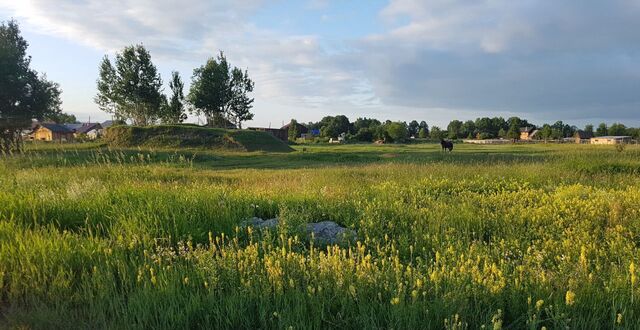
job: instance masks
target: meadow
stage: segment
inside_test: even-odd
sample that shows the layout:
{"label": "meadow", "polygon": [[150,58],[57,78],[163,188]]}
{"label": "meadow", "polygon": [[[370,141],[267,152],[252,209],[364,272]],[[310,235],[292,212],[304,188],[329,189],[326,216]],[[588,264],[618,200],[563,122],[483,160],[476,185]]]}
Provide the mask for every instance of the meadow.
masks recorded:
{"label": "meadow", "polygon": [[[25,154],[0,157],[0,328],[41,329],[94,328],[188,329],[201,328],[368,329],[372,328],[473,329],[640,328],[640,284],[637,280],[640,255],[640,146],[629,146],[622,150],[607,146],[541,144],[533,145],[456,145],[453,153],[442,153],[436,144],[390,145],[295,146],[296,152],[285,153],[209,151],[201,149],[106,148],[103,144],[30,145]],[[328,219],[357,231],[357,240],[333,246],[319,245],[299,230],[300,224]],[[239,224],[253,216],[282,219],[277,230],[258,230]]]}

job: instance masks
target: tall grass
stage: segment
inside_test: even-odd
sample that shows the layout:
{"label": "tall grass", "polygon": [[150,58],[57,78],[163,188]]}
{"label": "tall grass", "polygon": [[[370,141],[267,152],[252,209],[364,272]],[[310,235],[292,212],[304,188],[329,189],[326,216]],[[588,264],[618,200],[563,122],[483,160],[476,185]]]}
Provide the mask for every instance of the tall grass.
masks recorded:
{"label": "tall grass", "polygon": [[[282,155],[280,161],[268,154],[226,154],[170,150],[78,149],[33,150],[25,155],[0,160],[0,327],[59,328],[454,328],[504,327],[517,328],[639,328],[640,324],[638,269],[640,250],[640,149],[630,146],[620,153],[611,148],[576,146],[542,146],[456,147],[458,153],[440,154],[434,146],[343,146],[336,148],[310,146],[305,151]],[[330,219],[358,231],[358,241],[335,246],[317,245],[296,224]],[[242,221],[251,217],[280,217],[285,225],[269,232],[239,226]]]}

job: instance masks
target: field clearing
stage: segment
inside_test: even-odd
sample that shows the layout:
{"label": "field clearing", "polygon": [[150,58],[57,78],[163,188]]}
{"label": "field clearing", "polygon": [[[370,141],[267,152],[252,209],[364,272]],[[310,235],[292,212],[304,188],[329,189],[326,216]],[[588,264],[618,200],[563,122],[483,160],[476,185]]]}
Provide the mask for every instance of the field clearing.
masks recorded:
{"label": "field clearing", "polygon": [[[55,145],[32,144],[26,154],[0,159],[0,327],[55,328],[434,328],[495,327],[524,328],[640,328],[638,269],[640,254],[640,146],[628,146],[620,153],[612,146],[539,144],[533,145],[455,145],[454,153],[441,153],[439,145],[305,145],[290,153],[238,152],[214,152],[201,149],[111,149],[99,144]],[[335,246],[323,246],[309,242],[299,228],[302,223],[330,220],[358,231],[358,241]],[[278,230],[262,231],[239,227],[240,222],[253,216],[282,219]]]}

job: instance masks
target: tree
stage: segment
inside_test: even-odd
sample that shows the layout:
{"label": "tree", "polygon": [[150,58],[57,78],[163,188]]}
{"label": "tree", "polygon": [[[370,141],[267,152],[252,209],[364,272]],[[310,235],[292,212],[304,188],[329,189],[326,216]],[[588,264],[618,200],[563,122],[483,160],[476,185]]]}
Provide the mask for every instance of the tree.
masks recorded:
{"label": "tree", "polygon": [[73,115],[60,112],[61,113],[48,114],[50,115],[45,116],[43,120],[45,121],[49,121],[61,124],[67,124],[78,123],[77,118]]}
{"label": "tree", "polygon": [[354,137],[354,139],[358,141],[369,142],[373,141],[375,127],[373,128],[361,127],[357,132]]}
{"label": "tree", "polygon": [[402,122],[393,122],[386,125],[386,131],[388,135],[392,142],[403,142],[407,140],[408,136],[408,129],[406,124]]}
{"label": "tree", "polygon": [[419,123],[415,120],[414,120],[410,122],[408,126],[409,135],[414,137],[419,134],[420,127]]}
{"label": "tree", "polygon": [[420,128],[419,133],[419,138],[423,138],[423,139],[428,137],[428,131],[427,129],[423,127],[424,128]]}
{"label": "tree", "polygon": [[463,124],[461,121],[457,120],[453,120],[447,125],[448,137],[451,139],[458,139],[456,138],[462,137],[462,128]]}
{"label": "tree", "polygon": [[551,138],[552,136],[552,128],[550,125],[546,124],[544,124],[540,131],[540,134],[541,138],[545,140],[545,142]]}
{"label": "tree", "polygon": [[172,74],[172,78],[169,84],[169,86],[172,92],[171,98],[167,103],[166,97],[163,97],[163,104],[161,114],[160,116],[163,123],[171,124],[180,123],[187,119],[187,115],[185,112],[184,99],[185,99],[183,91],[184,85],[178,72],[174,71]]}
{"label": "tree", "polygon": [[506,137],[514,141],[519,139],[520,138],[519,125],[512,124],[506,134]]}
{"label": "tree", "polygon": [[468,120],[463,123],[461,131],[463,137],[472,138],[475,136],[476,130],[475,124],[473,120]]}
{"label": "tree", "polygon": [[150,54],[144,46],[140,44],[135,46],[126,46],[121,53],[116,54],[115,69],[106,55],[100,66],[100,73],[97,82],[98,93],[94,100],[102,110],[113,114],[119,119],[127,119],[138,125],[149,125],[156,121],[162,114],[163,97],[162,92],[162,81],[157,69],[151,60]]}
{"label": "tree", "polygon": [[498,130],[498,135],[496,135],[500,138],[503,138],[507,136],[507,132],[502,128],[500,128],[499,132]]}
{"label": "tree", "polygon": [[432,139],[436,139],[438,140],[444,138],[444,134],[441,129],[437,126],[432,126],[430,134],[430,136]]}
{"label": "tree", "polygon": [[604,136],[608,135],[608,128],[606,124],[601,122],[596,130],[596,136]]}
{"label": "tree", "polygon": [[320,128],[322,137],[337,138],[341,134],[350,132],[351,125],[348,118],[343,115],[339,115],[334,117],[328,116],[322,119],[323,126]]}
{"label": "tree", "polygon": [[251,120],[254,116],[251,112],[254,100],[247,95],[254,90],[254,83],[249,77],[248,72],[235,67],[231,67],[223,53],[221,51],[216,59],[211,58],[202,66],[194,70],[191,87],[188,97],[189,102],[194,106],[197,114],[203,114],[207,119],[208,126],[221,126],[224,119],[234,122],[239,129],[243,121]]}
{"label": "tree", "polygon": [[608,132],[609,135],[618,136],[622,136],[627,134],[627,129],[625,125],[621,123],[614,123],[609,127]]}
{"label": "tree", "polygon": [[594,126],[592,124],[589,124],[585,125],[584,131],[588,134],[589,134],[593,135],[594,131],[593,130]]}
{"label": "tree", "polygon": [[47,117],[57,115],[60,111],[61,102],[60,97],[61,92],[58,84],[47,80],[46,75],[40,75],[29,67],[31,58],[26,53],[28,42],[22,38],[18,24],[14,20],[0,24],[0,154],[8,154],[12,152],[21,150],[21,133],[23,129],[29,128],[33,119],[41,120]]}
{"label": "tree", "polygon": [[298,136],[300,133],[298,129],[298,123],[295,119],[291,119],[289,126],[288,133],[288,139],[291,141],[295,141]]}

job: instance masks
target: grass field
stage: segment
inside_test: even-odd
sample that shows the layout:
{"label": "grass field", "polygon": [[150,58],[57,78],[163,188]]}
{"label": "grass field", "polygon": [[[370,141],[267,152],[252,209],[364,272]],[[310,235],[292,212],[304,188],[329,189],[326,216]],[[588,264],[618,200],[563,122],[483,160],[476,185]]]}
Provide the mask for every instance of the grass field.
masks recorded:
{"label": "grass field", "polygon": [[[217,152],[198,149],[109,149],[100,144],[32,145],[26,154],[0,159],[0,328],[151,328],[155,329],[212,328],[354,328],[512,329],[599,328],[640,328],[640,284],[637,280],[640,255],[640,147],[630,146],[620,153],[612,146],[567,145],[456,145],[453,154],[441,153],[439,145],[382,145],[304,146],[291,153]],[[358,231],[358,242],[337,246],[322,246],[309,241],[298,229],[300,224],[328,219]],[[238,227],[243,220],[255,216],[266,218],[279,216],[282,221],[277,231],[261,231]]]}

